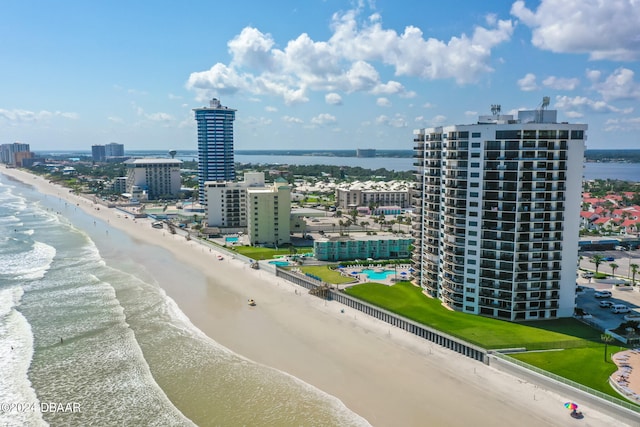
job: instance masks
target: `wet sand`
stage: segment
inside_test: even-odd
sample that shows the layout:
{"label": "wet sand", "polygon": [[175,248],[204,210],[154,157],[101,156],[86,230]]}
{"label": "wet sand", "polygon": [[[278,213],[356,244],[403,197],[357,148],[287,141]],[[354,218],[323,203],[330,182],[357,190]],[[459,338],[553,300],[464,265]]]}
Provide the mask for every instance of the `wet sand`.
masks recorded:
{"label": "wet sand", "polygon": [[[327,302],[307,294],[304,290],[265,271],[251,269],[248,265],[225,255],[223,260],[217,260],[218,253],[166,230],[152,229],[149,220],[126,218],[118,211],[101,207],[98,211],[93,203],[43,179],[18,170],[0,169],[4,173],[36,187],[42,193],[62,197],[114,227],[124,230],[137,240],[165,248],[173,254],[177,270],[184,262],[207,275],[207,284],[171,283],[163,284],[167,293],[197,327],[220,344],[252,360],[288,373],[337,397],[349,408],[365,418],[374,426],[486,426],[517,425],[522,426],[564,426],[577,421],[584,426],[621,426],[620,422],[586,405],[579,407],[586,416],[581,420],[573,420],[563,405],[569,399],[551,390],[544,390],[528,382],[428,342],[334,302]],[[254,299],[258,305],[250,307],[247,303],[248,299]]]}

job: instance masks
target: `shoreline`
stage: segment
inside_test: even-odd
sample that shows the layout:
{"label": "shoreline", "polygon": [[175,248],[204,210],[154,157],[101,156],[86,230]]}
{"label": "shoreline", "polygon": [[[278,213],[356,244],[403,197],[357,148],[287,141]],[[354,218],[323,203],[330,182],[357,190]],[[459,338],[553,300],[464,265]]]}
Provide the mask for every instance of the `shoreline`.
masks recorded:
{"label": "shoreline", "polygon": [[[248,265],[225,255],[222,261],[216,260],[217,251],[210,252],[197,242],[150,227],[150,220],[126,218],[101,205],[98,211],[90,200],[69,193],[68,189],[49,183],[41,177],[16,169],[0,169],[2,173],[35,188],[42,193],[60,197],[78,206],[91,215],[127,233],[138,241],[166,249],[179,261],[201,271],[207,278],[205,287],[197,290],[178,283],[163,283],[162,288],[197,328],[220,344],[253,361],[281,370],[338,398],[350,409],[376,426],[447,425],[501,425],[516,421],[523,426],[566,425],[570,417],[563,405],[568,399],[523,380],[452,352],[350,309],[342,313],[343,306],[334,302],[328,302],[296,290],[300,288],[265,271],[250,269]],[[622,425],[612,418],[586,405],[580,405],[587,425]],[[249,310],[247,299],[255,299],[257,306]]]}

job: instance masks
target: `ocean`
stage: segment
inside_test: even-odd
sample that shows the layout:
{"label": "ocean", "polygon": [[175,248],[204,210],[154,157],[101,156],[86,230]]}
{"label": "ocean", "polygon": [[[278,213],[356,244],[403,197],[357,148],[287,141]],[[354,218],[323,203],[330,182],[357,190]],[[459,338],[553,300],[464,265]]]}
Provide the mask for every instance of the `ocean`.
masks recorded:
{"label": "ocean", "polygon": [[168,426],[233,426],[250,425],[273,426],[367,426],[367,422],[347,408],[337,399],[283,372],[252,362],[220,345],[195,327],[161,288],[163,280],[204,281],[202,273],[184,266],[177,269],[171,254],[161,248],[142,244],[57,197],[41,195],[28,185],[14,181],[0,174],[0,356],[0,426],[100,426],[123,425]]}

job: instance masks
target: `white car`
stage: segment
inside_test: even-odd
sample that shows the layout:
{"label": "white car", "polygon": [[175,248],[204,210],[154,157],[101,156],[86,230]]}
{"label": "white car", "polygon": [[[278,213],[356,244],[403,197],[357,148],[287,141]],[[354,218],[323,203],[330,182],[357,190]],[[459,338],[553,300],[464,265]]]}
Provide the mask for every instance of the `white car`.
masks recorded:
{"label": "white car", "polygon": [[601,300],[603,301],[599,301],[599,307],[604,308],[609,308],[614,304],[612,301],[606,300]]}
{"label": "white car", "polygon": [[596,291],[594,295],[597,298],[608,298],[612,296],[612,294],[610,291],[606,290],[601,290],[603,291]]}
{"label": "white car", "polygon": [[625,305],[619,304],[613,304],[610,309],[613,313],[617,314],[624,313],[628,313],[631,311],[630,308]]}

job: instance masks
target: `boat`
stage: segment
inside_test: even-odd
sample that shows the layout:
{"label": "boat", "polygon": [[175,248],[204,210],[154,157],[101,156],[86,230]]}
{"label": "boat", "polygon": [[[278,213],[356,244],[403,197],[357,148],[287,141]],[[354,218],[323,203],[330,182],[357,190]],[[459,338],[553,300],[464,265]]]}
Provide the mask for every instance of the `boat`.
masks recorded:
{"label": "boat", "polygon": [[249,299],[248,302],[249,305],[251,306],[255,306],[256,304],[254,300],[253,299]]}

